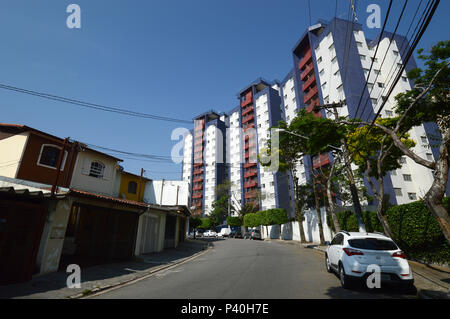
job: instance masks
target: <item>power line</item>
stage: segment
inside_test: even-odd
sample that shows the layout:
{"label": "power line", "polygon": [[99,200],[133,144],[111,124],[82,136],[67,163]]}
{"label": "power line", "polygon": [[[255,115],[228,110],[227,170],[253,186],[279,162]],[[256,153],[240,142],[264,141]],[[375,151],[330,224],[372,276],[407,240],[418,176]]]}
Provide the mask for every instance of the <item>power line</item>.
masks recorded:
{"label": "power line", "polygon": [[[358,104],[354,118],[358,118],[357,117],[364,92],[367,87],[372,69],[375,62],[375,58],[377,55],[378,50],[381,42],[390,13],[392,5],[392,0],[390,0],[386,15],[384,21],[382,29],[380,34],[378,43],[374,54],[374,58],[372,60],[370,68],[366,79],[365,84],[362,90]],[[407,0],[406,0],[399,20],[398,21],[396,29],[398,29],[397,28],[402,16],[407,3]],[[388,51],[390,46],[386,49],[386,54]]]}
{"label": "power line", "polygon": [[92,103],[74,99],[68,98],[46,93],[21,88],[7,85],[0,83],[0,88],[3,89],[16,92],[39,97],[51,100],[84,107],[97,110],[114,113],[136,117],[170,122],[190,124],[194,121],[190,121],[179,119],[151,114],[132,111],[118,107],[114,107]]}

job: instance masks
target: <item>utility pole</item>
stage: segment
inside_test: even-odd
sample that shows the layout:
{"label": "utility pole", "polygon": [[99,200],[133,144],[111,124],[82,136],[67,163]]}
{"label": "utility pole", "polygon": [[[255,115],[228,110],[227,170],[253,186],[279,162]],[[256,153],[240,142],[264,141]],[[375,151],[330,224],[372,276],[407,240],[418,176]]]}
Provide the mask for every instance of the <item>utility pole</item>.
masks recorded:
{"label": "utility pole", "polygon": [[57,192],[58,185],[58,181],[62,164],[64,157],[65,149],[68,142],[69,138],[65,138],[64,141],[62,149],[59,155],[58,162],[56,170],[56,175],[54,183],[52,186],[51,192],[51,196],[53,197],[55,193],[56,192]]}
{"label": "utility pole", "polygon": [[141,170],[139,182],[138,200],[139,201],[140,201],[141,195],[142,184],[143,174],[145,171],[142,167]]}

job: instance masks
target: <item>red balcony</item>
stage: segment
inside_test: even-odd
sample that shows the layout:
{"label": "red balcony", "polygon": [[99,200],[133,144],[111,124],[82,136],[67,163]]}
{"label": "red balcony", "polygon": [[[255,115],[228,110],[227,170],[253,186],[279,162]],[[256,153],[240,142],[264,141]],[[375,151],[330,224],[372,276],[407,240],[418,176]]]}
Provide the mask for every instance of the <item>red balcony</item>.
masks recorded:
{"label": "red balcony", "polygon": [[194,162],[194,167],[203,166],[203,162],[196,162],[195,164]]}
{"label": "red balcony", "polygon": [[193,179],[193,183],[196,183],[204,181],[203,180],[203,176],[199,176],[199,177]]}
{"label": "red balcony", "polygon": [[203,168],[201,168],[196,170],[192,173],[195,175],[202,174],[203,172]]}
{"label": "red balcony", "polygon": [[244,116],[249,113],[253,111],[254,109],[254,107],[252,106],[248,107],[247,107],[242,110],[242,116]]}
{"label": "red balcony", "polygon": [[311,75],[313,76],[310,76],[302,86],[302,91],[305,92],[308,88],[314,84],[316,80],[315,75]]}
{"label": "red balcony", "polygon": [[250,192],[252,191],[245,193],[244,198],[246,199],[255,198],[256,196],[255,192]]}
{"label": "red balcony", "polygon": [[242,100],[241,106],[243,107],[250,104],[253,100],[252,93],[251,91],[249,92],[245,95],[245,98],[243,102]]}
{"label": "red balcony", "polygon": [[243,167],[246,168],[252,167],[257,165],[257,163],[255,162],[253,163],[244,163]]}
{"label": "red balcony", "polygon": [[252,114],[248,116],[242,118],[242,122],[243,124],[248,122],[254,119],[254,115]]}
{"label": "red balcony", "polygon": [[201,207],[202,205],[202,201],[196,201],[194,204],[195,207]]}
{"label": "red balcony", "polygon": [[311,63],[312,64],[308,64],[303,72],[302,72],[300,77],[303,82],[306,77],[314,68],[313,64]]}
{"label": "red balcony", "polygon": [[254,181],[251,181],[244,183],[244,188],[251,188],[256,187],[258,183],[257,180],[252,180]]}
{"label": "red balcony", "polygon": [[306,64],[312,60],[312,52],[309,50],[305,55],[300,61],[299,64],[299,68],[300,70],[303,69]]}
{"label": "red balcony", "polygon": [[193,191],[203,190],[201,189],[203,189],[203,185],[201,184],[199,185],[197,185],[193,187]]}
{"label": "red balcony", "polygon": [[247,178],[252,177],[257,175],[257,171],[255,170],[249,170],[244,173],[244,178]]}
{"label": "red balcony", "polygon": [[313,158],[313,166],[315,169],[319,167],[324,166],[330,163],[330,159],[328,155],[328,153],[323,153],[325,154],[320,154],[320,156],[317,156]]}
{"label": "red balcony", "polygon": [[317,94],[318,94],[318,87],[316,86],[311,89],[310,90],[306,95],[305,93],[304,99],[304,103],[308,104],[306,103]]}
{"label": "red balcony", "polygon": [[192,198],[194,199],[198,199],[203,197],[203,194],[201,193],[197,193],[193,194]]}

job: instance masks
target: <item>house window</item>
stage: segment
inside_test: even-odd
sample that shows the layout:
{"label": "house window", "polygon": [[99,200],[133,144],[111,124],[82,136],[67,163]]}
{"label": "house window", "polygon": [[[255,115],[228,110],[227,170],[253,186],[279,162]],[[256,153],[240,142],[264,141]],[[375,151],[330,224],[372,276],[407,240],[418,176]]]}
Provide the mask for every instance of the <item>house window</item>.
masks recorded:
{"label": "house window", "polygon": [[404,181],[412,181],[412,179],[411,175],[407,174],[403,174],[403,177]]}
{"label": "house window", "polygon": [[402,193],[401,188],[394,188],[395,195],[398,196],[402,196]]}
{"label": "house window", "polygon": [[104,175],[105,165],[99,162],[95,161],[91,163],[91,164],[89,176],[97,178],[102,179]]}
{"label": "house window", "polygon": [[[40,154],[38,160],[37,165],[55,169],[57,168],[59,158],[61,150],[61,148],[57,146],[53,145],[43,144],[45,145],[42,145]],[[67,155],[67,151],[65,151],[61,165],[61,171],[63,170]]]}
{"label": "house window", "polygon": [[384,88],[384,84],[381,82],[376,83],[378,84],[378,87],[383,88]]}
{"label": "house window", "polygon": [[130,181],[128,185],[128,193],[133,194],[137,194],[137,183],[133,181]]}
{"label": "house window", "polygon": [[417,198],[416,193],[408,193],[408,198],[411,200],[417,200]]}

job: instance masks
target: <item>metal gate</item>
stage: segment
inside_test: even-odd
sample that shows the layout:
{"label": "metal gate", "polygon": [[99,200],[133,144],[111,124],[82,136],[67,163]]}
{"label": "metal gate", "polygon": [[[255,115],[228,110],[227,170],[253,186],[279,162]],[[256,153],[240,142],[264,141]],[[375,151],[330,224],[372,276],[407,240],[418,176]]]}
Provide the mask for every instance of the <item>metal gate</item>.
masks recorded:
{"label": "metal gate", "polygon": [[36,258],[39,247],[47,211],[45,204],[38,204],[24,203],[12,200],[0,200],[0,284],[8,284],[27,281],[31,279],[36,266]]}
{"label": "metal gate", "polygon": [[141,252],[142,254],[154,252],[158,252],[158,218],[156,217],[143,215],[142,225],[141,248]]}

